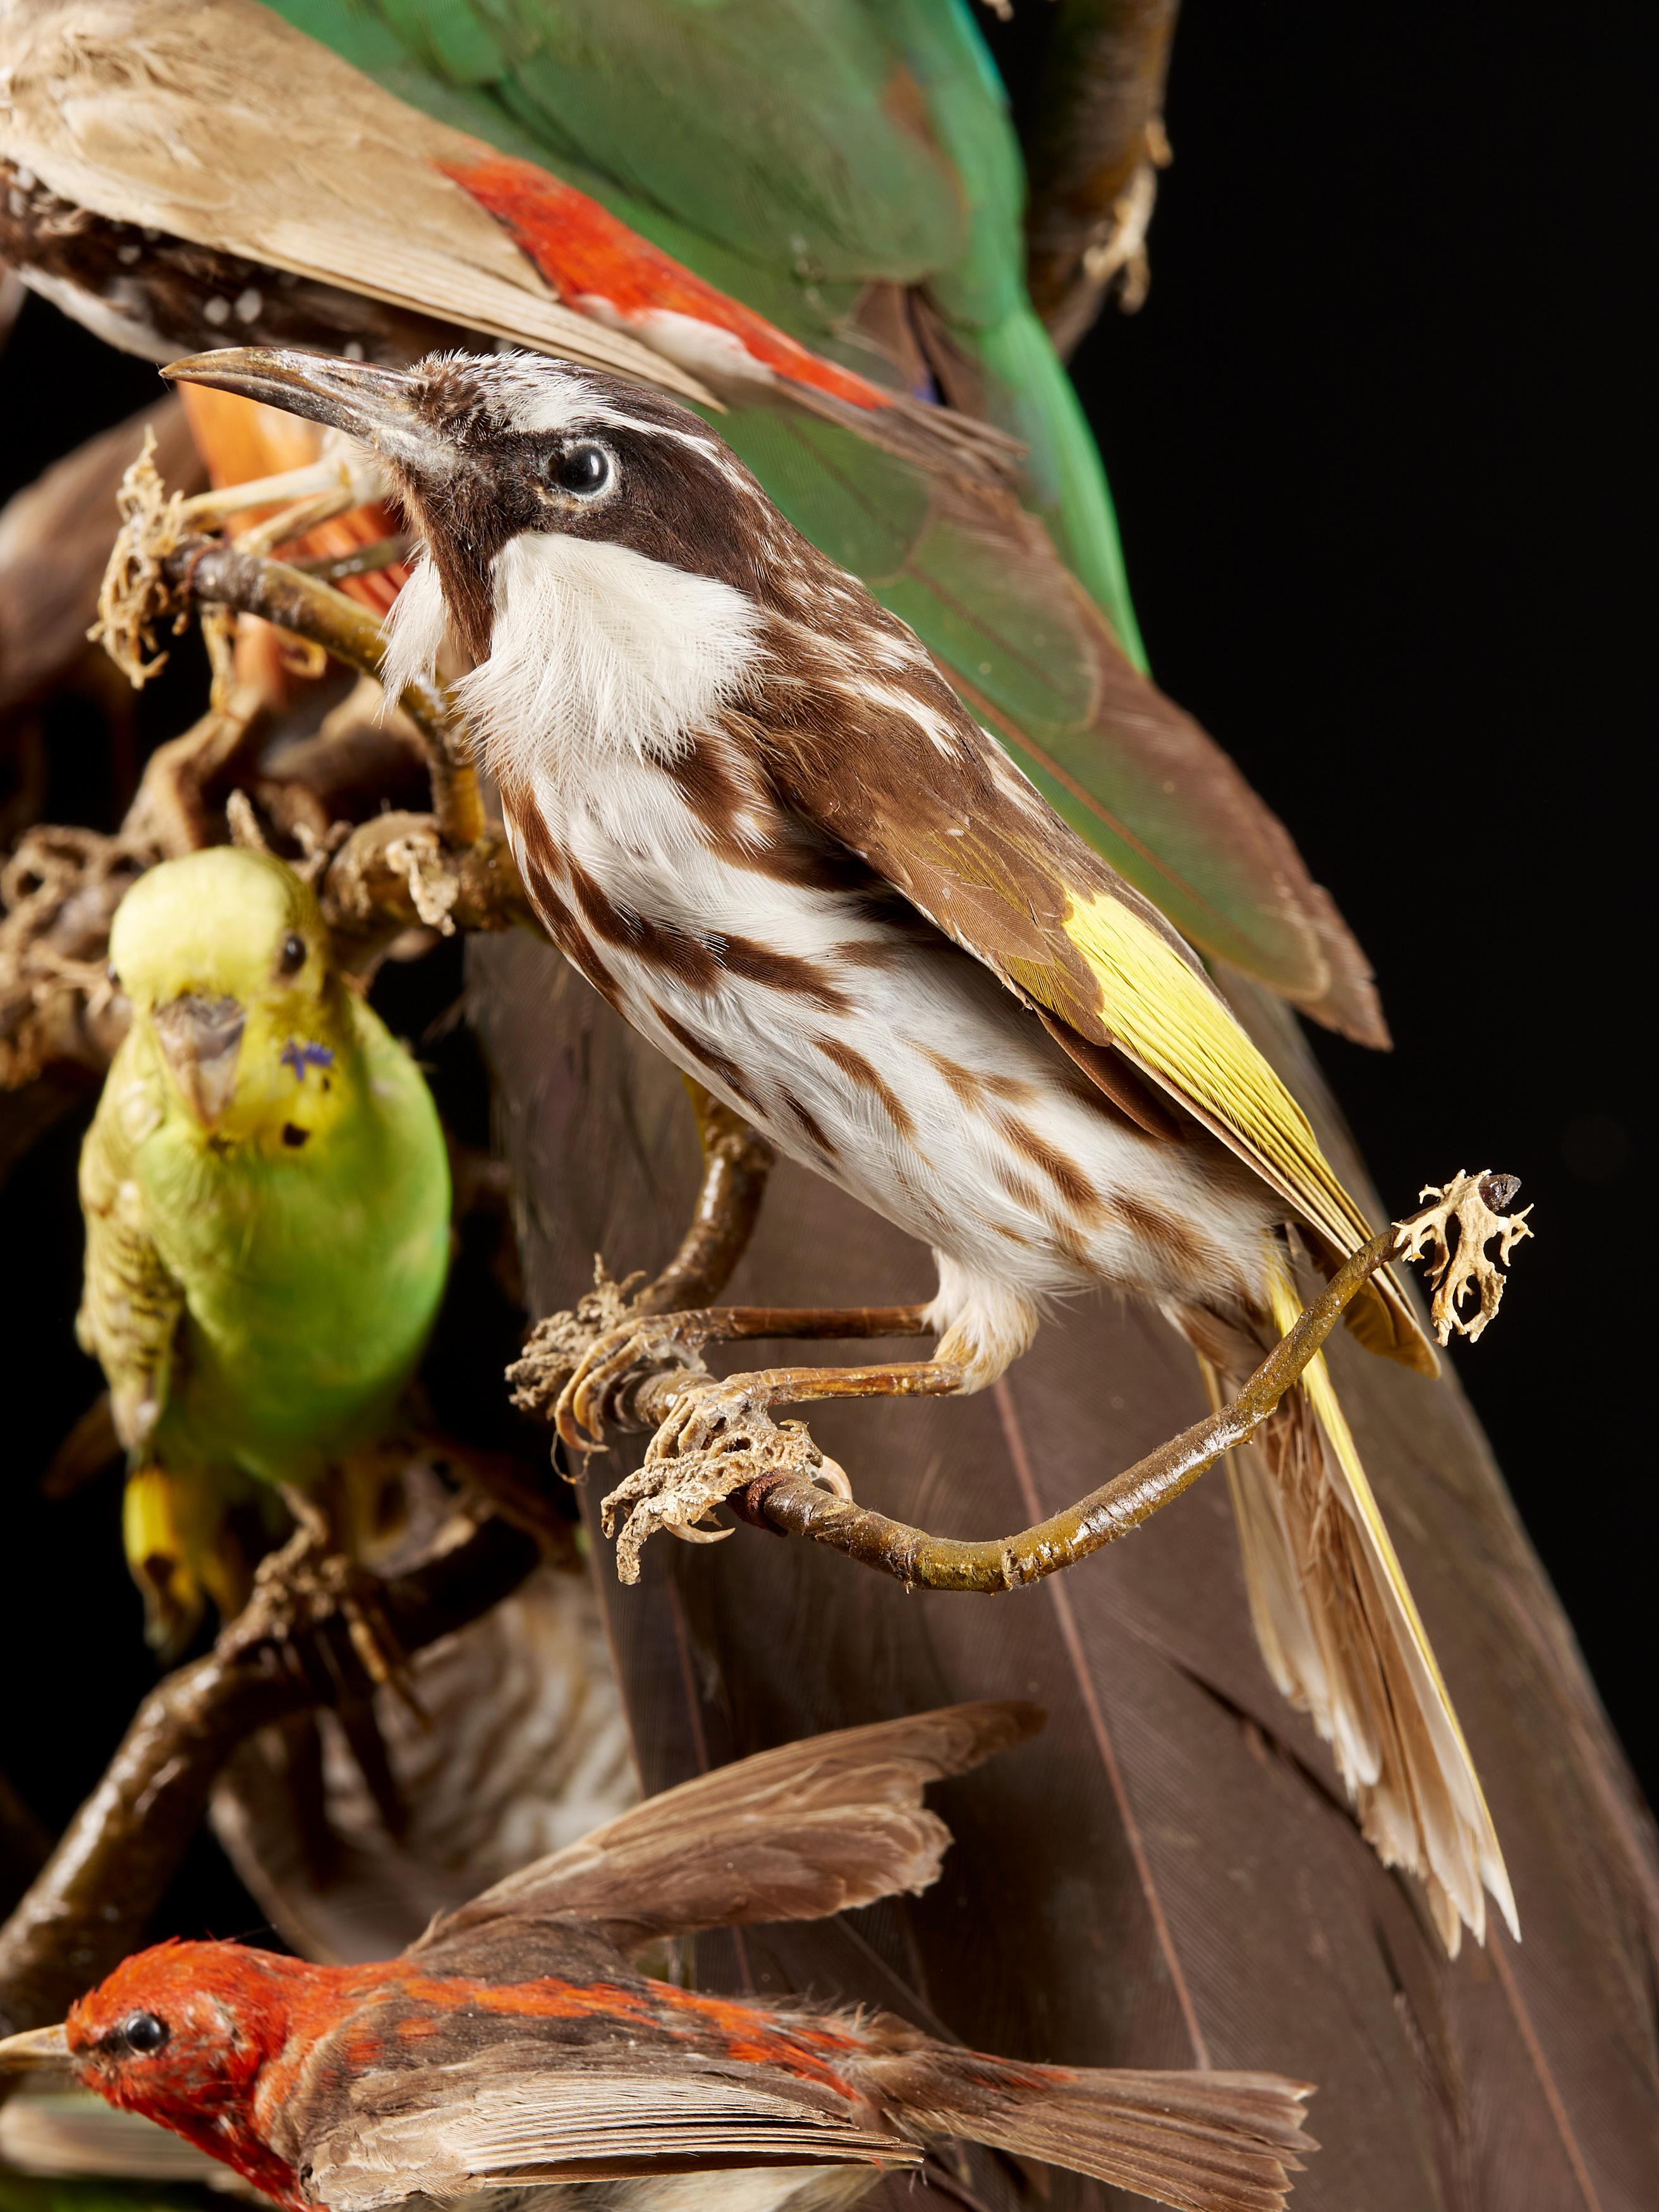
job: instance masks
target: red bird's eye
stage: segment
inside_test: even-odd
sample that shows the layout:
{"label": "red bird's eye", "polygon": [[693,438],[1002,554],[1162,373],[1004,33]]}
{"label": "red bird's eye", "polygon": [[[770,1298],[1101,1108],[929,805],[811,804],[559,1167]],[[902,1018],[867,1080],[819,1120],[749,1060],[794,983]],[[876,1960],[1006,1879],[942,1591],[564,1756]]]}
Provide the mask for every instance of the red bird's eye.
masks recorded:
{"label": "red bird's eye", "polygon": [[116,2039],[132,2053],[141,2056],[151,2055],[161,2049],[168,2040],[170,2032],[167,2023],[153,2013],[140,2011],[127,2017],[116,2032]]}

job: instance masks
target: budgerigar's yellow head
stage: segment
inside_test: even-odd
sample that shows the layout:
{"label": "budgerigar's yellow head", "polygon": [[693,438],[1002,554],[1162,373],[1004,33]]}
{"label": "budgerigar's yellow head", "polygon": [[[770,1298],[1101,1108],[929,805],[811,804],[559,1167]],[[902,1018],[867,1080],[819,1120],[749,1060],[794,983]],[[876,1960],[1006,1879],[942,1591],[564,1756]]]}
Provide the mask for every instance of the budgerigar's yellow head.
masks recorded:
{"label": "budgerigar's yellow head", "polygon": [[270,855],[231,848],[213,848],[156,866],[139,879],[118,908],[109,939],[112,973],[133,1006],[135,1025],[151,1040],[165,1080],[214,1150],[252,1144],[296,1153],[333,1124],[356,1072],[350,1064],[351,1021],[345,987],[332,965],[327,931],[313,893],[291,870]]}

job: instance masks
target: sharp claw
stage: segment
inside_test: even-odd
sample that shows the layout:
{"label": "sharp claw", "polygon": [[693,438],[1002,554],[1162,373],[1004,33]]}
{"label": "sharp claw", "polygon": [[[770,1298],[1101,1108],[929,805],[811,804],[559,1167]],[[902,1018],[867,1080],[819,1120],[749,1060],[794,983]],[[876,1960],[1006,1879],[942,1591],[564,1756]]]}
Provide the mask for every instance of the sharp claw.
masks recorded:
{"label": "sharp claw", "polygon": [[723,1541],[738,1532],[732,1528],[728,1527],[707,1529],[696,1525],[669,1522],[665,1524],[669,1533],[685,1543],[711,1545]]}
{"label": "sharp claw", "polygon": [[813,1485],[853,1503],[854,1494],[850,1479],[840,1464],[824,1455],[820,1467],[811,1477]]}

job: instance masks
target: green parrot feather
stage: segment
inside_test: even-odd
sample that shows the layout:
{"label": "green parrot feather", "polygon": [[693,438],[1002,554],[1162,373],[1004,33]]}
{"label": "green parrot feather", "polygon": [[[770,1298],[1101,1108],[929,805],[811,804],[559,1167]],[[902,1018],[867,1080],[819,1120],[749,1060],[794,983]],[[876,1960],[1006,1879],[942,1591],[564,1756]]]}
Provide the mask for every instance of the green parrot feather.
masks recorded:
{"label": "green parrot feather", "polygon": [[1101,459],[1073,389],[1030,301],[1024,276],[1023,162],[1000,82],[964,0],[270,0],[277,12],[411,105],[576,186],[650,241],[817,350],[879,383],[939,398],[1012,434],[1026,449],[1021,502],[988,530],[985,507],[837,426],[739,398],[717,426],[795,525],[919,632],[975,714],[1060,811],[1205,952],[1236,964],[1329,1024],[1373,1044],[1387,1041],[1365,962],[1282,828],[1197,726],[1149,685]]}
{"label": "green parrot feather", "polygon": [[1031,501],[1139,666],[1145,665],[1100,457],[1066,375],[1028,300],[1024,276],[1024,167],[1000,81],[962,0],[273,0],[278,12],[413,104],[563,177],[674,256],[817,349],[883,381],[892,371],[855,326],[855,311],[871,285],[921,289],[975,384],[978,410],[1028,447]]}

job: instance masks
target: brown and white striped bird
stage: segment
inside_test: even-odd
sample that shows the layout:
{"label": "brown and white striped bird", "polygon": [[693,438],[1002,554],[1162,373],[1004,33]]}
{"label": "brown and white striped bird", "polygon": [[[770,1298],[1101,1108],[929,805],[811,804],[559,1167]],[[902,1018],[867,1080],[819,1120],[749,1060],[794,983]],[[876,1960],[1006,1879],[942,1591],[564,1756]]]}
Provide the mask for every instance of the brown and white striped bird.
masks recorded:
{"label": "brown and white striped bird", "polygon": [[[393,688],[450,653],[466,668],[457,695],[492,773],[529,892],[555,943],[627,1021],[790,1153],[933,1249],[939,1290],[908,1325],[939,1336],[933,1360],[848,1371],[787,1368],[690,1393],[612,1498],[625,1577],[653,1528],[688,1530],[786,1446],[767,1408],[841,1389],[939,1393],[983,1389],[1027,1348],[1045,1306],[1103,1285],[1156,1304],[1226,1384],[1239,1381],[1296,1313],[1284,1224],[1328,1266],[1370,1233],[1300,1110],[1181,939],[1047,804],[970,717],[916,635],[795,531],[704,421],[659,396],[538,357],[435,356],[407,372],[252,349],[198,356],[169,373],[282,405],[362,437],[387,462],[428,549],[395,611],[386,674]],[[1504,1865],[1466,1745],[1322,1363],[1316,1363],[1233,1475],[1254,1616],[1269,1668],[1326,1735],[1378,1852],[1422,1877],[1448,1948],[1485,1926],[1484,1884],[1514,1924]],[[1401,1289],[1385,1275],[1349,1315],[1369,1346],[1423,1370],[1435,1364]]]}
{"label": "brown and white striped bird", "polygon": [[318,1966],[224,1942],[169,1943],[131,1957],[71,2008],[66,2024],[0,2042],[0,2075],[11,2068],[68,2069],[118,2107],[145,2114],[227,2164],[288,2212],[354,2212],[461,2198],[526,2212],[844,2212],[885,2172],[916,2172],[927,2149],[959,2139],[1072,2169],[1188,2212],[1277,2212],[1310,2141],[1300,2126],[1308,2086],[1269,2073],[1083,2069],[1013,2061],[943,2043],[896,2017],[801,2000],[753,2005],[647,1978],[629,1960],[641,1947],[702,1929],[817,1917],[933,1882],[951,1837],[921,1792],[1028,1736],[1043,1717],[1031,1706],[982,1702],[823,1735],[757,1755],[669,1790],[441,1917],[400,1957],[368,1966]]}

